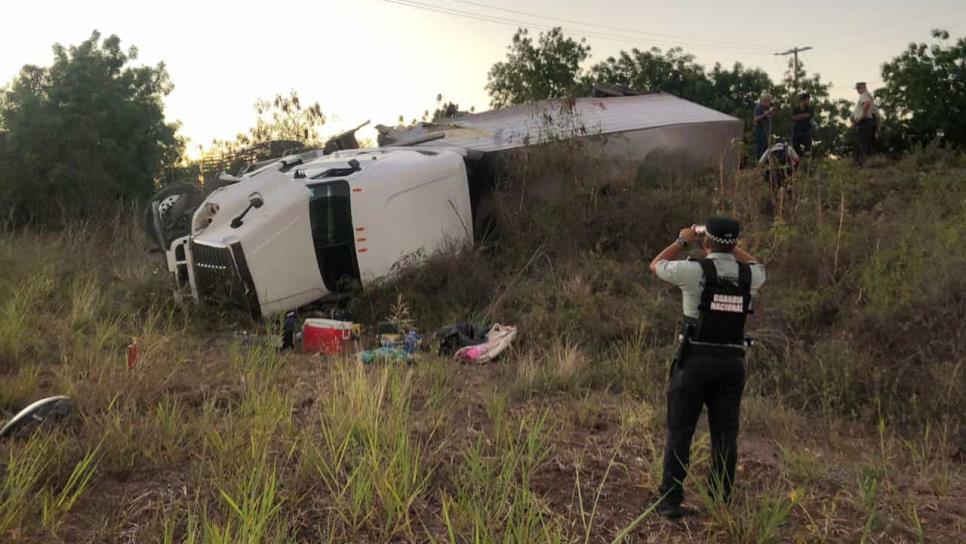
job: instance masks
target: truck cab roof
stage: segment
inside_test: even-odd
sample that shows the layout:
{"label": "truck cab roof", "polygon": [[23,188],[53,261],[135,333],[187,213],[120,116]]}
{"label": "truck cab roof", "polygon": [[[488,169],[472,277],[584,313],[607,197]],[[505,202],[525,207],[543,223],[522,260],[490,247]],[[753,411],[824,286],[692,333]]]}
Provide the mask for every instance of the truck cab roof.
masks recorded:
{"label": "truck cab roof", "polygon": [[421,157],[432,157],[444,154],[454,154],[464,158],[468,156],[468,152],[463,148],[452,146],[429,149],[408,147],[364,149],[340,151],[324,156],[319,149],[286,156],[275,160],[241,176],[238,181],[271,173],[285,174],[290,180],[309,184],[325,178],[348,178],[373,166],[378,162],[387,162],[412,166],[413,160],[417,160]]}

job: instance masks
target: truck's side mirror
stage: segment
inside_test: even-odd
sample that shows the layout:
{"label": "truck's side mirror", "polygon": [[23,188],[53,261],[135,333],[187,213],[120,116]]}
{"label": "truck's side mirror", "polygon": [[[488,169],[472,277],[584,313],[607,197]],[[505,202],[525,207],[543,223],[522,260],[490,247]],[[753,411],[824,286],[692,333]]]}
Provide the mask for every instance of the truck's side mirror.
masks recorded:
{"label": "truck's side mirror", "polygon": [[246,214],[253,208],[260,208],[265,204],[262,196],[258,192],[250,194],[249,199],[249,204],[241,214],[234,218],[232,220],[230,224],[231,228],[238,228],[243,224],[243,220]]}

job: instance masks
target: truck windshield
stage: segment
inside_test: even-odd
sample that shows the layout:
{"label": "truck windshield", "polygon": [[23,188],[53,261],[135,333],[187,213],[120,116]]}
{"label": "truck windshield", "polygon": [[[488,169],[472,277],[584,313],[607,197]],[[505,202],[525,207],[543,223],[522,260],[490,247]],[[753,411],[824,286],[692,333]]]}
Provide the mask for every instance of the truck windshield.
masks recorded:
{"label": "truck windshield", "polygon": [[331,292],[336,293],[349,291],[358,283],[359,275],[354,242],[350,202],[350,192],[348,183],[342,179],[308,186],[312,193],[309,202],[310,222],[314,247],[320,273],[326,288]]}

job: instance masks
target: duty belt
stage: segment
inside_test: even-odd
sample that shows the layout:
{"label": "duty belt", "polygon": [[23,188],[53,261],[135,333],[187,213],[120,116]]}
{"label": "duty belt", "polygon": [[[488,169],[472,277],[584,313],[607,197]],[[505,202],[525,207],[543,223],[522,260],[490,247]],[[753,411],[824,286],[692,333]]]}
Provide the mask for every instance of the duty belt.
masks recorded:
{"label": "duty belt", "polygon": [[743,357],[745,354],[745,347],[728,344],[718,344],[696,343],[690,340],[688,348],[688,353],[693,354],[713,356],[724,357]]}
{"label": "duty belt", "polygon": [[716,344],[704,342],[696,342],[689,337],[691,332],[697,324],[697,320],[686,315],[682,323],[683,333],[679,335],[679,347],[678,356],[682,358],[689,354],[697,354],[724,357],[745,356],[745,348],[753,345],[757,342],[752,336],[745,335],[743,345],[727,344]]}

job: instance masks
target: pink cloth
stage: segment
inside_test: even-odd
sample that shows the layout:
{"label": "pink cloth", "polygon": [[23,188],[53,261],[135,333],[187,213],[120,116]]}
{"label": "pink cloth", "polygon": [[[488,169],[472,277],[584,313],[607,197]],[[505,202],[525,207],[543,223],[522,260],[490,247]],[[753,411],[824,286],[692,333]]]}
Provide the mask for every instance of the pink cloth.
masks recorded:
{"label": "pink cloth", "polygon": [[462,348],[455,353],[455,359],[468,362],[485,363],[491,361],[508,348],[517,335],[517,327],[513,326],[506,326],[499,324],[495,324],[490,330],[487,335],[487,341],[482,344]]}

